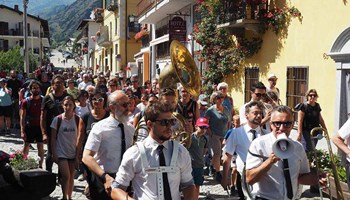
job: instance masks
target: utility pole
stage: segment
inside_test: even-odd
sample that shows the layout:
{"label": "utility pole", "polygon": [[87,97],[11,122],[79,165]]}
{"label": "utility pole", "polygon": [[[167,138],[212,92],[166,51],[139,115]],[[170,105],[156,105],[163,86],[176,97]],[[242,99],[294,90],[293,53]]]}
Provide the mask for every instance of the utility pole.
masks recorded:
{"label": "utility pole", "polygon": [[28,46],[28,38],[27,21],[27,7],[29,0],[23,0],[23,5],[24,9],[23,14],[23,22],[24,44],[24,72],[28,74],[29,72],[29,63]]}

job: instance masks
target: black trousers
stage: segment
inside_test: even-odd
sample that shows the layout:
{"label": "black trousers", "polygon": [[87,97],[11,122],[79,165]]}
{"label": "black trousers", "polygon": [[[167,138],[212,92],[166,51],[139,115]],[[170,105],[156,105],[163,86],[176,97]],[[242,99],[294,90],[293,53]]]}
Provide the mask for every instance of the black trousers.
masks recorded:
{"label": "black trousers", "polygon": [[[97,175],[92,172],[84,165],[87,175],[87,181],[89,186],[90,196],[92,200],[112,200],[110,196],[106,193],[104,186],[104,184]],[[116,174],[109,174],[108,172],[108,175],[114,178]]]}

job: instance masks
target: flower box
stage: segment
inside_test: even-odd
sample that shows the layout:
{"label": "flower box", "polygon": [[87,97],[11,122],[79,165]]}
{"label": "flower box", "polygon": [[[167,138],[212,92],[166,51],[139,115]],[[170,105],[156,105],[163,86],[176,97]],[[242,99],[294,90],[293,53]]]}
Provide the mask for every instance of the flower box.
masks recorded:
{"label": "flower box", "polygon": [[136,41],[142,40],[144,38],[149,36],[149,31],[146,30],[142,30],[136,34],[135,37],[134,37]]}

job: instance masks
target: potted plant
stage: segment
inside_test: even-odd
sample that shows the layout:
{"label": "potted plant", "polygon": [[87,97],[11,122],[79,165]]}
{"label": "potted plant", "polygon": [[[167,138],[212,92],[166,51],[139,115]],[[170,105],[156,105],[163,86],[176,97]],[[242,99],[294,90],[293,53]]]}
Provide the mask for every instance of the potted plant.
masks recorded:
{"label": "potted plant", "polygon": [[12,154],[8,156],[8,159],[4,159],[5,161],[1,163],[0,170],[1,174],[6,182],[12,185],[17,186],[18,190],[18,193],[25,195],[29,198],[41,198],[47,196],[55,189],[56,185],[56,175],[52,173],[39,168],[38,167],[38,159],[31,158],[24,154],[21,150],[17,150]]}
{"label": "potted plant", "polygon": [[[333,173],[332,170],[332,166],[330,160],[330,156],[328,152],[324,150],[317,150],[316,148],[315,152],[316,151],[317,160],[315,159],[314,152],[309,152],[307,155],[310,162],[310,167],[312,171],[316,171],[316,161],[318,161],[319,169],[320,171],[327,172],[330,174],[329,179],[329,189],[325,189],[322,191],[335,199],[337,198],[337,196]],[[346,170],[344,166],[342,166],[340,157],[337,155],[333,155],[335,162],[340,183],[344,196],[345,199],[350,199],[350,194],[348,191],[348,189],[346,181]]]}

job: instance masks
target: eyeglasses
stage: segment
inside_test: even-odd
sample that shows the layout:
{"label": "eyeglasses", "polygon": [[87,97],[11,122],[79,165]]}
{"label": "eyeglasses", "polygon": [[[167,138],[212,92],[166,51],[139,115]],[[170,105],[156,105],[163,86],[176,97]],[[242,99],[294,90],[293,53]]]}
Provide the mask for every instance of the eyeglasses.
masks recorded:
{"label": "eyeglasses", "polygon": [[262,97],[266,95],[267,94],[261,93],[253,93],[258,97]]}
{"label": "eyeglasses", "polygon": [[125,108],[126,108],[131,104],[129,102],[125,102],[123,103],[116,103],[119,105]]}
{"label": "eyeglasses", "polygon": [[275,121],[271,123],[275,126],[275,127],[280,128],[282,124],[285,128],[290,128],[292,126],[293,122],[292,121],[284,122],[279,121]]}
{"label": "eyeglasses", "polygon": [[162,126],[166,126],[171,125],[171,126],[175,125],[176,121],[176,119],[163,119],[159,120],[155,120],[156,122],[160,122],[161,127]]}
{"label": "eyeglasses", "polygon": [[200,129],[208,129],[210,127],[204,126],[199,126]]}
{"label": "eyeglasses", "polygon": [[94,102],[98,102],[102,103],[104,100],[104,98],[103,97],[97,98],[93,97],[95,98],[92,98],[93,103]]}
{"label": "eyeglasses", "polygon": [[309,94],[311,95],[307,95],[310,97],[319,97],[315,94]]}

